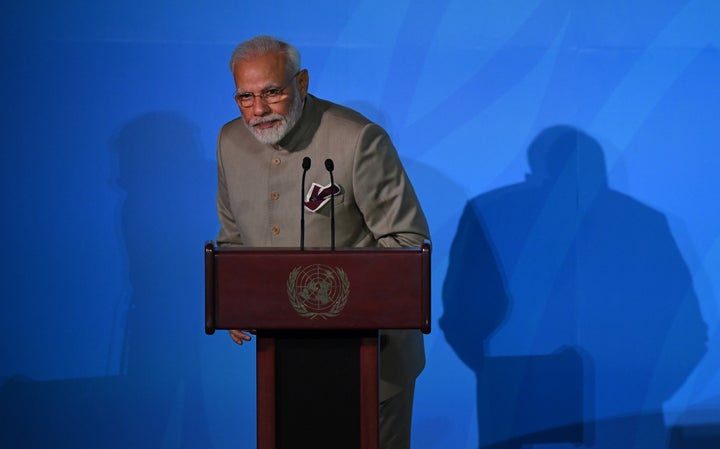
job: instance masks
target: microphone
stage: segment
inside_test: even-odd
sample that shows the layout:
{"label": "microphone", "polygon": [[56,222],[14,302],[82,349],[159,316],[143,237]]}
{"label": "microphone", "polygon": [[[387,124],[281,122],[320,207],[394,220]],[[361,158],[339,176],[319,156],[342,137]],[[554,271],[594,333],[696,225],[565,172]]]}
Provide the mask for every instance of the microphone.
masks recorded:
{"label": "microphone", "polygon": [[306,174],[311,166],[311,159],[308,157],[304,157],[302,164],[303,172],[302,176],[301,197],[301,212],[300,235],[300,250],[304,250],[305,228],[305,208],[304,204],[305,200],[304,194],[305,190],[305,186]]}
{"label": "microphone", "polygon": [[325,166],[330,175],[331,185],[330,183],[331,195],[331,250],[335,251],[335,212],[334,207],[335,187],[333,174],[334,166],[334,162],[330,159],[325,159]]}

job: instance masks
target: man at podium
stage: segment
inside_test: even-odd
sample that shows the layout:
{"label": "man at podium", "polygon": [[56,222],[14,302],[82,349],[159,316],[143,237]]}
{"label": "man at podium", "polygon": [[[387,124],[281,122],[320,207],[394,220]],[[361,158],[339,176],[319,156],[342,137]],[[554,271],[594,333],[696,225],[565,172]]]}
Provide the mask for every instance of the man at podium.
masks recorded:
{"label": "man at podium", "polygon": [[[268,36],[258,36],[239,45],[232,54],[230,65],[236,88],[234,97],[242,116],[222,126],[217,143],[218,180],[217,208],[221,227],[217,238],[218,246],[235,245],[257,247],[334,247],[404,247],[420,246],[429,236],[428,225],[414,190],[388,134],[379,126],[353,110],[318,98],[308,93],[309,72],[302,68],[298,50],[289,44]],[[411,415],[415,381],[425,364],[422,334],[419,330],[384,330],[381,334],[380,357],[380,445],[382,449],[409,448]],[[229,333],[238,345],[250,339],[250,334],[241,330],[234,330]],[[302,209],[304,230],[299,224]]]}

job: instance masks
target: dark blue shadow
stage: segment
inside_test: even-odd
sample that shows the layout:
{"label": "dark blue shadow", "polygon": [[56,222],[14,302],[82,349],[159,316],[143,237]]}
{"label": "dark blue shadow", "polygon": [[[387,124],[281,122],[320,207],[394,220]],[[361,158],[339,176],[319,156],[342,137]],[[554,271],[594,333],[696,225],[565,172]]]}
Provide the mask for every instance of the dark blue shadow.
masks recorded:
{"label": "dark blue shadow", "polygon": [[554,126],[543,131],[527,149],[531,172],[524,182],[475,196],[466,206],[451,249],[450,263],[443,291],[444,313],[439,323],[455,352],[476,373],[480,447],[519,448],[532,443],[571,443],[606,449],[655,449],[668,447],[661,405],[677,390],[705,353],[706,331],[688,269],[681,256],[663,213],[609,187],[602,147],[588,134],[569,126]]}
{"label": "dark blue shadow", "polygon": [[127,194],[122,208],[120,228],[127,257],[132,296],[128,311],[121,373],[117,376],[82,379],[69,379],[39,382],[26,379],[10,379],[0,389],[0,420],[3,424],[0,434],[0,448],[100,448],[211,447],[201,384],[201,365],[199,355],[199,339],[203,337],[203,287],[202,249],[204,236],[213,235],[216,225],[214,207],[215,164],[202,159],[196,126],[174,113],[158,112],[139,117],[123,127],[111,144],[119,162],[119,187]]}

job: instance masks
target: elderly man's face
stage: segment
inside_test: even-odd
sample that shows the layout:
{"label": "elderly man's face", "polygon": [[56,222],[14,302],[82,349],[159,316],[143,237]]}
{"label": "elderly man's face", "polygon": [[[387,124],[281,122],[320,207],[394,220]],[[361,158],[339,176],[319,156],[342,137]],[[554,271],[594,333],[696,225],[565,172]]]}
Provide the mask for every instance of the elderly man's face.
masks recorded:
{"label": "elderly man's face", "polygon": [[[307,71],[304,70],[293,76],[286,71],[286,57],[281,53],[275,52],[245,60],[237,61],[233,71],[237,94],[244,96],[251,105],[244,105],[238,102],[244,121],[255,137],[263,143],[274,144],[281,140],[298,120],[302,112],[302,105],[307,93],[308,77]],[[260,95],[271,92],[275,95],[280,90],[280,96],[274,95],[272,101],[278,101],[271,103]],[[251,101],[249,93],[255,95]]]}

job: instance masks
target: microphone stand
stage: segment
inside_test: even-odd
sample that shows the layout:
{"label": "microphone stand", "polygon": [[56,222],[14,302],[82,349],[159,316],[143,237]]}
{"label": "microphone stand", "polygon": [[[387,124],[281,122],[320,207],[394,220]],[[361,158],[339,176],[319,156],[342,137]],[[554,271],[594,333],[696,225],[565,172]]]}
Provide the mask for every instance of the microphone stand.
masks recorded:
{"label": "microphone stand", "polygon": [[303,172],[302,176],[301,195],[301,215],[300,246],[300,250],[304,250],[305,230],[305,207],[304,203],[305,199],[304,195],[305,187],[306,174],[309,169],[311,165],[311,159],[308,157],[304,157],[302,164]]}
{"label": "microphone stand", "polygon": [[334,199],[335,195],[333,169],[334,171],[334,162],[330,159],[325,159],[325,166],[329,173],[331,182],[330,186],[331,192],[331,250],[335,251],[335,222]]}

